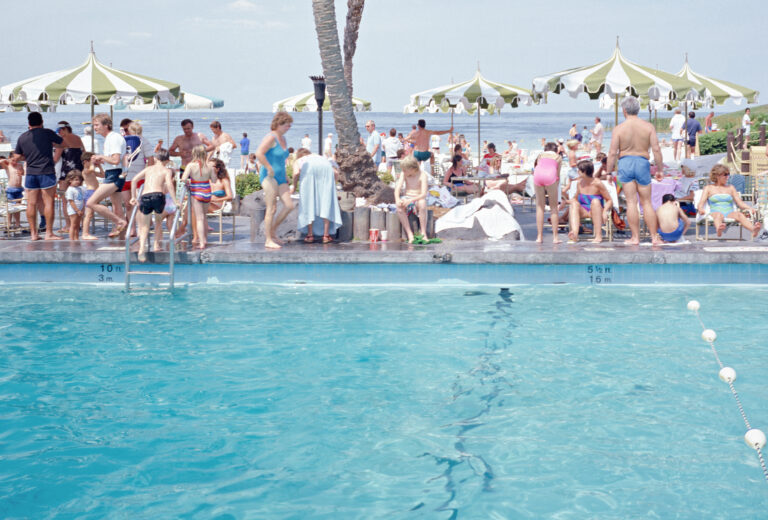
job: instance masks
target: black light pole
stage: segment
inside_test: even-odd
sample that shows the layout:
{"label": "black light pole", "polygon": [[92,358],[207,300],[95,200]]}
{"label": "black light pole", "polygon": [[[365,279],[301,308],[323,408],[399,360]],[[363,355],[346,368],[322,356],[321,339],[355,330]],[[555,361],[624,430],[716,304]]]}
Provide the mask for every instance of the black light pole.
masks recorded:
{"label": "black light pole", "polygon": [[326,85],[324,76],[310,76],[310,79],[313,81],[315,98],[317,104],[318,118],[318,154],[322,156],[323,150],[322,151],[323,142],[323,112],[322,108],[325,100],[325,95]]}

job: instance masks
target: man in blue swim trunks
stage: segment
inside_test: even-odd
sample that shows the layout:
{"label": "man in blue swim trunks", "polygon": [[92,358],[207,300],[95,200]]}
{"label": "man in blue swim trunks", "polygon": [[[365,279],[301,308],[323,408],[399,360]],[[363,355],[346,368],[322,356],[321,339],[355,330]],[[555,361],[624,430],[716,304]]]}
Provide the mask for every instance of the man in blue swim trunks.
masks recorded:
{"label": "man in blue swim trunks", "polygon": [[420,163],[428,160],[432,161],[432,154],[430,151],[430,142],[431,136],[448,134],[453,132],[453,126],[449,130],[441,131],[425,130],[426,123],[424,119],[419,119],[416,128],[404,139],[408,142],[413,143],[414,147],[413,157]]}
{"label": "man in blue swim trunks", "polygon": [[656,215],[651,203],[651,181],[649,155],[649,149],[653,150],[656,165],[659,171],[663,171],[663,160],[655,129],[651,123],[641,120],[638,116],[640,104],[636,97],[625,97],[621,104],[625,121],[617,126],[612,133],[607,165],[607,172],[613,172],[618,160],[618,180],[621,184],[627,201],[627,215],[632,237],[624,242],[633,246],[639,244],[639,221],[638,196],[643,208],[643,217],[652,236],[652,245],[661,244],[657,231]]}
{"label": "man in blue swim trunks", "polygon": [[31,240],[39,240],[36,218],[39,204],[43,206],[43,213],[47,224],[44,240],[60,240],[61,238],[53,233],[54,225],[54,201],[57,182],[53,158],[53,147],[61,148],[63,139],[54,131],[43,127],[43,116],[38,112],[31,112],[28,116],[28,131],[23,133],[19,138],[11,162],[26,160],[26,174],[24,182],[24,187],[28,193],[27,217],[30,230]]}

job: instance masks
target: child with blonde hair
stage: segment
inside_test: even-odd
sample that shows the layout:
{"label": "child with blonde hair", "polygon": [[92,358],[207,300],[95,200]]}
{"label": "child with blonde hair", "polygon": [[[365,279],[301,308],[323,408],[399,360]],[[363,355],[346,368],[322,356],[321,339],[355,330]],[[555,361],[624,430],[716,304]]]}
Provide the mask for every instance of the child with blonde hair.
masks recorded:
{"label": "child with blonde hair", "polygon": [[207,242],[207,224],[206,217],[211,197],[211,182],[216,180],[215,172],[206,159],[206,148],[200,144],[192,149],[192,160],[186,167],[181,181],[187,183],[191,197],[193,220],[192,226],[193,232],[193,244],[197,243],[200,250],[205,249]]}

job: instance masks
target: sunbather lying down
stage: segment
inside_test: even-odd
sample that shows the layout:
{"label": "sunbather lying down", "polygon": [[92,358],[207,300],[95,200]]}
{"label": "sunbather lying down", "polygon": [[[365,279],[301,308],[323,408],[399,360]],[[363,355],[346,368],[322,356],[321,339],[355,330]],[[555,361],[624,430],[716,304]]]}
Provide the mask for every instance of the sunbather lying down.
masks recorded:
{"label": "sunbather lying down", "polygon": [[505,194],[509,195],[513,193],[517,193],[524,194],[526,184],[525,180],[515,184],[510,184],[506,178],[502,179],[498,179],[488,180],[485,182],[486,186],[486,190],[498,189],[503,191]]}

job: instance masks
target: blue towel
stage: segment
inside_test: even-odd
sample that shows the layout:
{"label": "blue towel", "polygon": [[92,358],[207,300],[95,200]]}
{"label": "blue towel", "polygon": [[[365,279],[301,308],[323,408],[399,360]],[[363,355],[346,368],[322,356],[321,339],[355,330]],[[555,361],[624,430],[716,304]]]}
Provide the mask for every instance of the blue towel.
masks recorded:
{"label": "blue towel", "polygon": [[303,234],[307,234],[309,223],[312,222],[312,231],[314,235],[323,235],[323,219],[330,220],[329,234],[334,234],[342,223],[333,169],[329,161],[325,158],[315,154],[306,157],[301,167],[299,183],[300,196],[297,228]]}

